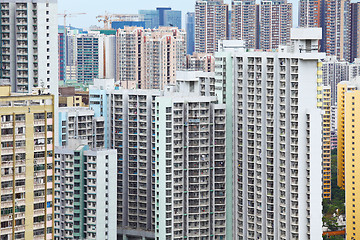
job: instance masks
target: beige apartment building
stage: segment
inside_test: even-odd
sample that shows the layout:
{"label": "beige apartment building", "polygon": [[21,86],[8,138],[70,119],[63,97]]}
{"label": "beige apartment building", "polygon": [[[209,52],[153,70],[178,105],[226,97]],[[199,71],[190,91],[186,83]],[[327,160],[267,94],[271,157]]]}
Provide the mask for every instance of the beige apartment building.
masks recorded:
{"label": "beige apartment building", "polygon": [[121,87],[128,89],[162,89],[165,85],[174,83],[176,78],[176,71],[185,69],[186,65],[186,34],[184,31],[174,27],[161,27],[158,29],[144,29],[141,27],[126,27],[123,29],[118,29],[117,34],[116,52],[117,56],[117,62],[116,77],[120,82]]}
{"label": "beige apartment building", "polygon": [[54,122],[53,114],[54,110],[54,96],[48,94],[44,95],[36,91],[36,94],[19,94],[11,93],[10,89],[10,85],[1,85],[0,89],[1,147],[0,151],[1,159],[0,169],[1,167],[1,198],[0,202],[1,214],[1,239],[27,239],[25,240],[53,239],[53,196],[54,176],[53,174],[54,130],[53,126]]}

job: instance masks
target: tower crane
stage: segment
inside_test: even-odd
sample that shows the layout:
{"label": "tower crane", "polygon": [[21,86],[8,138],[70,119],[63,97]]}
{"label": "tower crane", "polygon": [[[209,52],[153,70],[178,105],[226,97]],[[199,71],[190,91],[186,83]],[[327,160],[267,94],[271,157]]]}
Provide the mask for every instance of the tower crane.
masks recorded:
{"label": "tower crane", "polygon": [[[59,15],[57,16],[61,17],[59,16],[64,17],[64,47],[66,50],[67,44],[67,36],[66,21],[67,17],[75,17],[77,15],[83,15],[87,13],[67,13],[65,10],[64,13],[57,14]],[[67,59],[67,52],[65,49],[64,54],[65,59]]]}
{"label": "tower crane", "polygon": [[99,15],[95,18],[98,19],[98,22],[103,22],[104,24],[104,29],[109,29],[109,24],[111,24],[113,16],[114,15],[112,15],[107,12],[106,11],[104,15]]}
{"label": "tower crane", "polygon": [[74,17],[78,15],[84,15],[87,13],[67,13],[65,10],[64,13],[62,13],[58,14],[59,18],[60,16],[64,17],[64,32],[66,36],[66,21],[67,17]]}

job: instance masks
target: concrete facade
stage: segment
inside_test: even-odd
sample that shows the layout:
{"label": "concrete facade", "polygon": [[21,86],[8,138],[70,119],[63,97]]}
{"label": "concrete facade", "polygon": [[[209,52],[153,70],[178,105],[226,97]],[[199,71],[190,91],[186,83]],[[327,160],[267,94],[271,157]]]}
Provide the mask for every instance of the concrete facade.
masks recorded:
{"label": "concrete facade", "polygon": [[155,217],[156,221],[155,232],[156,239],[191,239],[200,238],[227,239],[226,232],[226,213],[225,200],[226,196],[225,177],[225,140],[226,136],[225,117],[225,106],[221,104],[216,104],[217,100],[215,96],[211,97],[201,96],[192,85],[200,84],[190,78],[175,90],[166,91],[164,96],[156,98],[155,145],[155,175],[156,179],[155,186],[156,197],[155,206]]}
{"label": "concrete facade", "polygon": [[54,150],[54,96],[38,94],[37,89],[35,94],[10,94],[10,86],[0,86],[1,144],[1,198],[0,202],[2,222],[1,235],[2,239],[53,239],[53,214],[54,174],[53,170],[54,162],[53,154]]}
{"label": "concrete facade", "polygon": [[89,146],[81,144],[81,140],[71,141],[71,145],[67,148],[56,148],[55,153],[55,236],[56,240],[67,239],[116,239],[117,235],[116,220],[116,211],[113,211],[117,205],[116,181],[110,180],[116,178],[116,150],[89,150]]}
{"label": "concrete facade", "polygon": [[303,239],[321,239],[322,229],[321,219],[322,179],[322,130],[321,105],[317,104],[322,93],[317,81],[319,68],[318,61],[324,56],[317,53],[319,38],[315,36],[308,45],[305,38],[314,33],[295,30],[293,34],[293,44],[291,48],[282,47],[276,52],[258,52],[245,49],[240,41],[236,47],[236,41],[223,42],[223,51],[215,55],[216,63],[216,82],[222,83],[214,86],[221,99],[228,107],[229,111],[236,112],[237,116],[231,120],[233,128],[229,132],[234,134],[230,137],[234,142],[234,186],[232,211],[235,216],[230,215],[228,219],[235,219],[233,230],[234,238],[247,239],[290,239],[294,238]]}
{"label": "concrete facade", "polygon": [[228,5],[224,4],[224,0],[197,0],[195,6],[195,52],[202,53],[213,53],[217,51],[219,41],[227,39],[229,29],[228,28]]}
{"label": "concrete facade", "polygon": [[163,89],[165,85],[174,84],[176,79],[176,71],[184,70],[186,65],[186,33],[182,30],[172,27],[161,27],[155,30],[132,27],[125,27],[125,29],[118,29],[117,34],[117,48],[116,52],[117,56],[117,80],[119,80],[122,88],[131,89]]}

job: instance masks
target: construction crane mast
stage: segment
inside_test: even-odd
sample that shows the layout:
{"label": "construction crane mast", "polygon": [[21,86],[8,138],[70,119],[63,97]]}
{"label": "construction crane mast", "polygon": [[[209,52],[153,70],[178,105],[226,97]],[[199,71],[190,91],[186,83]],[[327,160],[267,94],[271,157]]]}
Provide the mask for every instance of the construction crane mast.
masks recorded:
{"label": "construction crane mast", "polygon": [[74,17],[78,15],[83,15],[87,13],[66,13],[66,11],[63,11],[65,12],[57,15],[60,16],[64,17],[64,26],[65,36],[66,34],[66,19],[69,17]]}
{"label": "construction crane mast", "polygon": [[111,24],[113,17],[113,15],[112,15],[107,12],[106,11],[104,15],[99,15],[95,18],[98,19],[98,22],[103,22],[104,24],[104,29],[110,29]]}
{"label": "construction crane mast", "polygon": [[[87,13],[67,13],[65,10],[64,13],[58,14],[59,17],[63,17],[64,19],[64,46],[65,50],[67,46],[67,34],[66,21],[67,17],[74,17],[78,15],[83,15]],[[67,58],[66,53],[67,55],[66,49],[64,52],[65,58],[66,60]]]}

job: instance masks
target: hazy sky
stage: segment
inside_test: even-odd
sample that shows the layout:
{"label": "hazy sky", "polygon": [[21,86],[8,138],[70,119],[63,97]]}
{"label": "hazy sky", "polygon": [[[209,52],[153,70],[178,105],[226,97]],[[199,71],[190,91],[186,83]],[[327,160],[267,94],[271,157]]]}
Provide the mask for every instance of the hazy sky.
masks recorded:
{"label": "hazy sky", "polygon": [[[159,6],[168,6],[175,10],[181,10],[184,16],[185,12],[194,11],[195,1],[197,0],[58,0],[58,9],[59,13],[63,13],[65,10],[69,13],[88,13],[85,15],[81,15],[67,18],[67,25],[70,24],[75,27],[79,27],[86,28],[92,25],[96,25],[103,26],[103,24],[98,22],[96,18],[97,15],[102,15],[107,11],[112,14],[119,13],[133,13],[133,14],[137,13],[139,9],[154,9]],[[298,0],[289,0],[289,2],[293,2],[294,6],[294,26],[298,25],[297,24],[297,4]],[[63,18],[59,16],[59,24],[63,25]],[[226,3],[230,4],[232,0],[225,0]]]}

